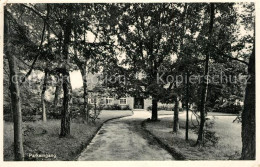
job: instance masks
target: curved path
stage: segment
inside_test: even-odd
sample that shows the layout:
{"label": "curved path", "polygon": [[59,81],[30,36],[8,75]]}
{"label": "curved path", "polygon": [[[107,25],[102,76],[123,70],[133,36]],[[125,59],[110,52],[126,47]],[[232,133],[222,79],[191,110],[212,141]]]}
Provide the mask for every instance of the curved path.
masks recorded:
{"label": "curved path", "polygon": [[[158,145],[150,141],[140,132],[140,125],[143,120],[150,117],[150,113],[146,111],[135,111],[133,116],[123,118],[110,121],[104,124],[100,130],[87,147],[81,154],[78,159],[79,161],[90,160],[97,160],[95,161],[102,160],[173,160],[173,157],[165,150]],[[138,130],[137,126],[139,126],[139,130]]]}

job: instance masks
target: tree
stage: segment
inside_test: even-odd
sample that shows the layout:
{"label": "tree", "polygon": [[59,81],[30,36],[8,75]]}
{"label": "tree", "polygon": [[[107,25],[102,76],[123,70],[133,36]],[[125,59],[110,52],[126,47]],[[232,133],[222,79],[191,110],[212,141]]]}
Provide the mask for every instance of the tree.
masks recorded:
{"label": "tree", "polygon": [[[255,159],[255,92],[255,37],[254,4],[252,3],[245,3],[238,7],[243,10],[240,12],[237,11],[233,4],[217,4],[217,9],[223,13],[223,17],[216,18],[216,22],[218,27],[225,25],[225,31],[218,28],[215,32],[215,42],[211,44],[212,51],[214,60],[218,62],[232,61],[230,66],[232,71],[227,71],[230,73],[243,73],[246,66],[248,71],[247,73],[250,77],[246,84],[246,87],[244,99],[244,108],[242,112],[242,148],[241,159]],[[225,86],[233,91],[221,93],[220,97],[221,96],[230,100],[230,97],[235,95],[238,100],[241,95],[241,91],[245,86],[238,83],[233,84]],[[246,31],[246,35],[237,35],[237,31],[241,30],[242,27]],[[235,22],[236,26],[232,26]],[[235,43],[233,46],[230,44]],[[216,41],[222,41],[220,43]],[[230,63],[226,63],[227,66]]]}
{"label": "tree", "polygon": [[251,41],[253,45],[252,50],[252,52],[249,58],[248,69],[248,74],[250,78],[249,79],[247,83],[246,88],[244,103],[244,109],[242,113],[242,148],[241,159],[247,160],[251,160],[255,159],[256,153],[256,143],[255,136],[256,130],[255,123],[256,125],[255,118],[255,65],[255,24],[254,3],[249,3],[246,7],[246,11],[245,15],[242,15],[243,19],[242,23],[247,26],[246,27],[247,31],[253,30],[253,36],[249,37],[247,37],[247,42],[251,43]]}
{"label": "tree", "polygon": [[48,69],[45,69],[44,81],[43,82],[41,95],[42,109],[42,118],[43,122],[47,122],[46,108],[45,105],[45,92],[47,88],[48,71]]}
{"label": "tree", "polygon": [[193,86],[193,90],[196,90],[196,86],[189,83],[189,75],[197,74],[200,70],[199,64],[200,62],[199,58],[200,54],[198,51],[196,44],[197,42],[197,35],[200,31],[200,27],[202,27],[203,22],[201,16],[201,14],[206,4],[182,3],[174,4],[174,14],[172,19],[174,20],[172,41],[173,39],[173,48],[174,56],[176,56],[176,60],[171,63],[169,70],[171,75],[175,76],[174,78],[176,79],[181,76],[184,81],[180,84],[176,83],[174,87],[172,83],[169,90],[172,91],[177,92],[177,95],[181,101],[185,104],[186,112],[186,126],[185,139],[188,140],[189,118],[189,104],[193,99],[192,97],[197,96],[193,93],[190,93],[191,86]]}
{"label": "tree", "polygon": [[59,100],[59,96],[61,92],[61,85],[62,87],[61,83],[62,85],[61,78],[60,74],[58,74],[57,77],[57,82],[55,87],[54,100],[53,102],[54,106],[57,106]]}
{"label": "tree", "polygon": [[179,101],[177,95],[174,99],[174,115],[173,128],[173,132],[178,132],[179,128],[179,115],[178,117],[179,113]]}
{"label": "tree", "polygon": [[[45,104],[45,92],[47,88],[47,82],[49,74],[49,72],[48,68],[44,67],[45,68],[44,71],[44,79],[42,87],[41,97],[42,107],[42,118],[43,122],[47,122],[47,116]],[[47,45],[48,49],[52,50],[51,49],[50,44],[50,33],[49,26],[47,26]],[[49,12],[49,5],[47,4],[46,6],[47,10],[46,19],[48,22]],[[46,26],[45,22],[44,24],[44,28]],[[48,65],[50,65],[50,63],[45,63]]]}
{"label": "tree", "polygon": [[16,60],[14,54],[11,53],[11,48],[12,46],[10,42],[10,37],[11,39],[13,35],[10,26],[10,17],[8,17],[8,13],[9,14],[7,10],[5,10],[5,25],[4,23],[5,36],[4,40],[5,44],[4,52],[8,59],[9,69],[10,73],[9,78],[10,76],[10,84],[11,104],[11,108],[13,113],[14,131],[14,148],[15,160],[19,161],[23,161],[24,159],[23,140],[22,123],[21,102],[20,93],[20,89],[18,80],[17,75],[17,69]]}
{"label": "tree", "polygon": [[248,70],[248,74],[250,78],[247,83],[245,95],[244,105],[244,109],[242,113],[242,148],[241,159],[250,160],[256,159],[255,158],[256,151],[255,138],[255,44],[254,42],[253,49],[253,50],[249,60]]}
{"label": "tree", "polygon": [[[177,54],[179,59],[183,59],[183,58],[188,55],[184,55],[184,42],[186,31],[186,21],[188,4],[186,3],[185,2],[183,9],[183,13],[182,11],[180,19],[181,17],[182,26],[180,34],[180,38],[181,42],[179,44],[179,52],[177,49]],[[174,130],[178,131],[177,130],[177,126],[179,126],[178,119],[178,113],[179,111],[177,110],[178,104],[179,102],[177,96],[175,102],[176,109],[174,111]],[[187,107],[188,103],[188,84],[186,83],[185,82],[186,86],[186,100],[186,107],[187,111],[186,116],[186,131],[185,135],[186,137],[186,141],[188,138],[188,105]]]}
{"label": "tree", "polygon": [[[207,78],[209,65],[210,51],[210,49],[208,49],[208,51],[206,55],[204,71],[204,75],[203,77],[202,86],[200,104],[200,124],[199,131],[198,135],[197,144],[201,144],[203,140],[203,132],[205,120],[205,106],[207,90],[208,82]],[[210,15],[209,32],[209,46],[212,39],[212,35],[214,20],[215,13],[214,12],[214,3],[211,3],[210,6]]]}
{"label": "tree", "polygon": [[[173,4],[163,3],[165,4],[119,4],[111,6],[112,11],[113,10],[111,18],[116,18],[110,23],[111,30],[116,36],[121,51],[125,54],[125,58],[121,63],[121,70],[123,67],[122,73],[134,78],[133,80],[127,80],[128,87],[132,87],[132,89],[128,89],[134,94],[138,94],[144,96],[148,96],[152,97],[152,113],[151,120],[156,121],[158,118],[157,110],[158,102],[162,95],[160,91],[163,86],[157,83],[157,76],[159,68],[164,61],[170,61],[170,56],[172,52],[172,47],[173,47],[171,34],[173,21],[171,18],[173,14]],[[145,77],[142,78],[138,77],[141,72]]]}
{"label": "tree", "polygon": [[[74,5],[77,7],[78,11],[74,13],[73,28],[73,49],[74,51],[72,59],[77,66],[81,74],[83,82],[84,113],[83,117],[86,122],[90,122],[89,121],[88,98],[88,82],[87,84],[88,73],[96,73],[100,71],[102,66],[105,61],[109,61],[108,57],[110,56],[113,57],[113,52],[112,47],[110,43],[110,39],[109,31],[102,21],[104,15],[105,7],[110,5],[98,4],[87,4],[85,5]],[[91,39],[91,35],[94,36],[94,39]],[[112,53],[105,53],[109,51]]]}
{"label": "tree", "polygon": [[63,108],[61,114],[61,126],[60,137],[64,137],[70,135],[70,106],[71,94],[72,90],[71,85],[69,71],[69,45],[71,40],[72,28],[73,24],[72,23],[72,7],[69,5],[64,5],[64,8],[62,8],[67,14],[67,18],[65,21],[65,23],[62,28],[63,30],[64,37],[62,55],[63,53],[64,59],[64,63],[62,69],[61,67],[61,71],[63,79],[63,85],[62,83],[64,95],[62,96],[64,97],[63,102]]}
{"label": "tree", "polygon": [[[46,11],[46,16],[43,18],[47,19],[43,21],[40,19],[31,19],[31,13],[38,12],[31,8],[25,5],[13,5],[9,9],[14,13],[16,22],[20,30],[21,37],[18,37],[17,40],[21,40],[25,43],[18,45],[22,47],[20,51],[26,53],[26,55],[22,54],[17,57],[17,58],[30,68],[23,78],[19,86],[25,86],[24,82],[28,81],[28,78],[34,70],[37,71],[42,71],[47,72],[43,80],[41,96],[42,119],[45,123],[47,116],[46,117],[45,98],[45,92],[47,88],[47,77],[51,72],[51,64],[53,67],[53,55],[50,50],[51,50],[50,33],[50,26],[46,24],[46,20],[48,21],[49,17],[49,4],[43,5],[38,6],[40,10]],[[27,61],[33,61],[32,65],[28,65]],[[45,37],[47,32],[47,42]],[[41,40],[36,40],[38,36]],[[35,44],[39,42],[39,47]],[[40,61],[44,63],[38,63],[37,61]],[[24,25],[31,25],[30,27]],[[46,67],[46,66],[48,66],[48,71]]]}

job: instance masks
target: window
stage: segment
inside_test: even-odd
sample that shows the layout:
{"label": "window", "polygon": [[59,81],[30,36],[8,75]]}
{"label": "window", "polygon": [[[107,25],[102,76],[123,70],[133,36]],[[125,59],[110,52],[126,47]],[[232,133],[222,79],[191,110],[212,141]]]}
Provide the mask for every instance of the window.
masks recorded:
{"label": "window", "polygon": [[127,103],[126,98],[120,98],[119,100],[119,104],[122,105],[126,105],[126,101]]}
{"label": "window", "polygon": [[95,104],[95,99],[94,98],[90,98],[89,101],[90,104]]}
{"label": "window", "polygon": [[107,105],[111,105],[113,100],[112,98],[106,98],[106,103]]}
{"label": "window", "polygon": [[100,104],[105,104],[105,99],[103,98],[100,99]]}

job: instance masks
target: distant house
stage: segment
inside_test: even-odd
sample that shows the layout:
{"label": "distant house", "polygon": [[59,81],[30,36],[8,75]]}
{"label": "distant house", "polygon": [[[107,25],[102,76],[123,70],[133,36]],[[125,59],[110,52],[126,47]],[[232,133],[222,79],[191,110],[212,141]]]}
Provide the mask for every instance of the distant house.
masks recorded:
{"label": "distant house", "polygon": [[[102,88],[98,82],[97,81],[98,76],[96,75],[91,75],[92,78],[89,80],[91,81],[95,80],[96,82],[94,83],[88,82],[88,103],[93,105],[95,104],[99,104],[107,106],[118,105],[122,108],[126,107],[127,106],[131,109],[143,109],[147,110],[148,107],[152,105],[152,99],[150,98],[137,97],[133,97],[129,96],[123,97],[118,98],[113,92],[114,91],[109,90],[109,88]],[[168,105],[166,106],[171,106],[174,104],[163,104],[159,102],[158,105],[159,106],[163,106]],[[82,89],[79,91],[82,92]],[[82,98],[81,101],[83,100]]]}
{"label": "distant house", "polygon": [[125,106],[129,106],[130,109],[147,109],[152,104],[152,100],[150,99],[139,98],[131,97],[116,98],[114,97],[101,97],[95,98],[97,97],[92,97],[90,96],[88,100],[89,104],[92,104],[99,103],[103,105],[114,105],[116,104],[122,107],[123,109]]}

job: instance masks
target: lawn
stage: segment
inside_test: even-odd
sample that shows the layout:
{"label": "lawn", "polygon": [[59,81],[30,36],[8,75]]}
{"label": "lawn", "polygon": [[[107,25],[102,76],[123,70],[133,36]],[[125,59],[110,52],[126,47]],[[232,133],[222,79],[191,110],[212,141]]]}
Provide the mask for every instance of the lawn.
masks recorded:
{"label": "lawn", "polygon": [[[86,146],[91,140],[96,133],[98,129],[102,126],[103,122],[110,119],[115,118],[132,115],[132,111],[127,110],[123,111],[107,111],[102,111],[98,119],[95,124],[87,124],[72,122],[71,125],[71,136],[64,138],[59,138],[60,124],[60,120],[50,120],[46,123],[40,122],[24,122],[23,126],[24,132],[24,144],[25,160],[74,160],[78,155]],[[4,161],[12,161],[14,157],[13,150],[13,122],[4,122]],[[31,155],[40,155],[46,157],[34,157]]]}
{"label": "lawn", "polygon": [[[173,112],[175,111],[163,110],[158,110],[158,116],[163,115],[173,115]],[[153,112],[149,110],[148,112],[152,113]],[[182,113],[181,111],[180,113]]]}
{"label": "lawn", "polygon": [[[204,147],[200,146],[194,146],[197,138],[197,134],[195,134],[193,130],[189,130],[189,140],[187,143],[185,140],[185,119],[186,115],[184,111],[184,113],[180,113],[179,119],[180,125],[180,129],[178,133],[172,133],[172,125],[173,117],[168,115],[159,117],[160,121],[156,122],[146,122],[146,129],[148,130],[165,144],[167,145],[176,151],[182,154],[189,160],[218,160],[239,159],[242,147],[241,134],[241,123],[232,123],[236,116],[209,116],[210,122],[214,122],[213,127],[207,129],[212,132],[216,132],[214,136],[218,137],[218,142],[214,145],[210,142],[206,143]],[[197,121],[193,121],[194,125]],[[192,126],[191,122],[190,124],[191,128]]]}

